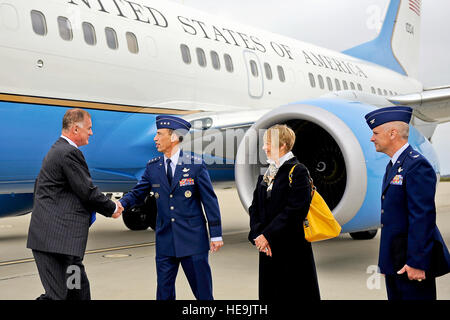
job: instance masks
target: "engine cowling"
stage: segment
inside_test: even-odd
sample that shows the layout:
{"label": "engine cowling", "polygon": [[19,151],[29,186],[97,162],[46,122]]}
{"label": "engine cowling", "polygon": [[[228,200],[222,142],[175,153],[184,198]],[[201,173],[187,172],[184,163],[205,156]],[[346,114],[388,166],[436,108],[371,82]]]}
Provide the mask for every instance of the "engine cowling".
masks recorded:
{"label": "engine cowling", "polygon": [[[262,134],[269,127],[278,123],[288,124],[296,132],[296,142],[292,151],[300,161],[307,166],[318,190],[329,206],[338,222],[343,226],[342,232],[353,232],[377,228],[380,223],[380,211],[381,183],[388,157],[376,151],[370,140],[372,133],[365,121],[364,115],[377,108],[371,105],[339,99],[316,99],[282,106],[271,111],[259,119],[246,133],[238,149],[235,167],[235,178],[240,199],[247,212],[251,203],[257,176],[264,173],[267,167],[265,154],[262,150]],[[418,131],[411,127],[409,143],[425,155],[438,171],[438,166],[435,154],[429,142]]]}

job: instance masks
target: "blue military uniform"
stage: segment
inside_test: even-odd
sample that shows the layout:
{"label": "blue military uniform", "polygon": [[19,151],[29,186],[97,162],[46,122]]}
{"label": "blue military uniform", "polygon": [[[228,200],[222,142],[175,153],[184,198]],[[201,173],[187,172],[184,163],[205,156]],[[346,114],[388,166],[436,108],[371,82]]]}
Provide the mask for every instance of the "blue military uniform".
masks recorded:
{"label": "blue military uniform", "polygon": [[[156,259],[158,280],[157,299],[175,299],[175,280],[179,264],[181,263],[196,298],[202,300],[213,299],[212,292],[212,279],[208,261],[209,241],[207,225],[209,226],[209,234],[211,238],[221,237],[222,233],[219,207],[204,160],[192,153],[181,150],[171,184],[168,180],[163,156],[155,158],[149,161],[145,171],[137,185],[120,200],[125,209],[133,207],[137,202],[142,200],[153,190],[157,205],[156,238]],[[178,118],[165,116],[160,118],[157,117],[157,127],[161,128],[172,122],[158,122],[173,118],[184,121]]]}
{"label": "blue military uniform", "polygon": [[[389,299],[436,299],[435,277],[450,272],[450,255],[436,225],[436,211],[434,199],[436,188],[436,174],[428,161],[409,145],[398,157],[394,164],[388,164],[383,180],[381,202],[381,234],[379,258],[380,272],[386,275],[386,285]],[[367,123],[371,129],[390,121],[403,121],[408,123],[412,113],[412,109],[408,107],[389,107],[376,110],[366,115]],[[407,279],[406,271],[403,275],[396,274],[405,264],[416,269],[425,270],[427,278],[421,282]]]}

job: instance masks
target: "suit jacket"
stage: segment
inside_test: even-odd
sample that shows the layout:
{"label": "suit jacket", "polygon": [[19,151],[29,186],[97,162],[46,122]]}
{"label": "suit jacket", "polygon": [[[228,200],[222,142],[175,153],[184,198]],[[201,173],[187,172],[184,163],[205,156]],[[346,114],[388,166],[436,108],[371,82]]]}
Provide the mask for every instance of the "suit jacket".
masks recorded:
{"label": "suit jacket", "polygon": [[65,139],[59,138],[50,149],[43,161],[41,169],[35,183],[33,208],[28,236],[27,247],[35,250],[83,257],[87,243],[91,212],[97,212],[109,217],[115,212],[115,203],[102,194],[98,188],[93,185],[87,164],[81,151],[68,143]]}
{"label": "suit jacket", "polygon": [[205,215],[208,223],[210,237],[218,237],[222,235],[220,211],[217,199],[205,164],[202,159],[189,152],[180,151],[180,155],[174,174],[171,185],[169,185],[165,169],[163,156],[150,160],[147,165],[145,171],[137,185],[120,200],[125,209],[129,209],[143,201],[150,191],[153,191],[156,199],[157,207],[156,236],[156,256],[164,256],[185,257],[209,251],[209,241]]}
{"label": "suit jacket", "polygon": [[409,146],[399,157],[387,176],[383,180],[381,206],[381,234],[379,260],[380,271],[384,274],[395,274],[406,264],[414,268],[425,270],[429,276],[438,276],[450,272],[450,255],[436,225],[435,193],[436,189],[436,175],[431,165],[422,155]]}

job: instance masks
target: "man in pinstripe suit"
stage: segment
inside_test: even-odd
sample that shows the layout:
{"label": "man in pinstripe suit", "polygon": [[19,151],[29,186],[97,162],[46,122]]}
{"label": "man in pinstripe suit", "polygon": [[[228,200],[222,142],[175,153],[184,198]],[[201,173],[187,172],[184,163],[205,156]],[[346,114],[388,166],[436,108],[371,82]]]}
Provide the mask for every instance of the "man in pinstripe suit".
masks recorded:
{"label": "man in pinstripe suit", "polygon": [[93,134],[92,129],[92,122],[89,113],[81,109],[69,109],[64,116],[62,135],[53,145],[43,161],[42,167],[35,183],[34,198],[34,203],[29,230],[27,246],[32,250],[45,292],[37,299],[45,299],[58,300],[75,299],[90,300],[90,287],[82,262],[86,248],[89,227],[95,219],[95,211],[107,217],[119,218],[123,210],[122,204],[110,200],[100,192],[98,188],[93,185],[87,164],[82,153],[78,147],[88,144],[89,137]]}

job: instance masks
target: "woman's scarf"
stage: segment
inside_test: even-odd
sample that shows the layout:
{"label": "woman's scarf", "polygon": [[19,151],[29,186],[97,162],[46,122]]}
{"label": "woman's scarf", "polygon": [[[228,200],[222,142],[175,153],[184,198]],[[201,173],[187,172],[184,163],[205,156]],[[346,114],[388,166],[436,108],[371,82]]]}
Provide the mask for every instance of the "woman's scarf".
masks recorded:
{"label": "woman's scarf", "polygon": [[274,161],[269,160],[270,165],[264,175],[263,180],[268,186],[267,191],[271,191],[271,190],[273,186],[274,179],[279,169]]}

